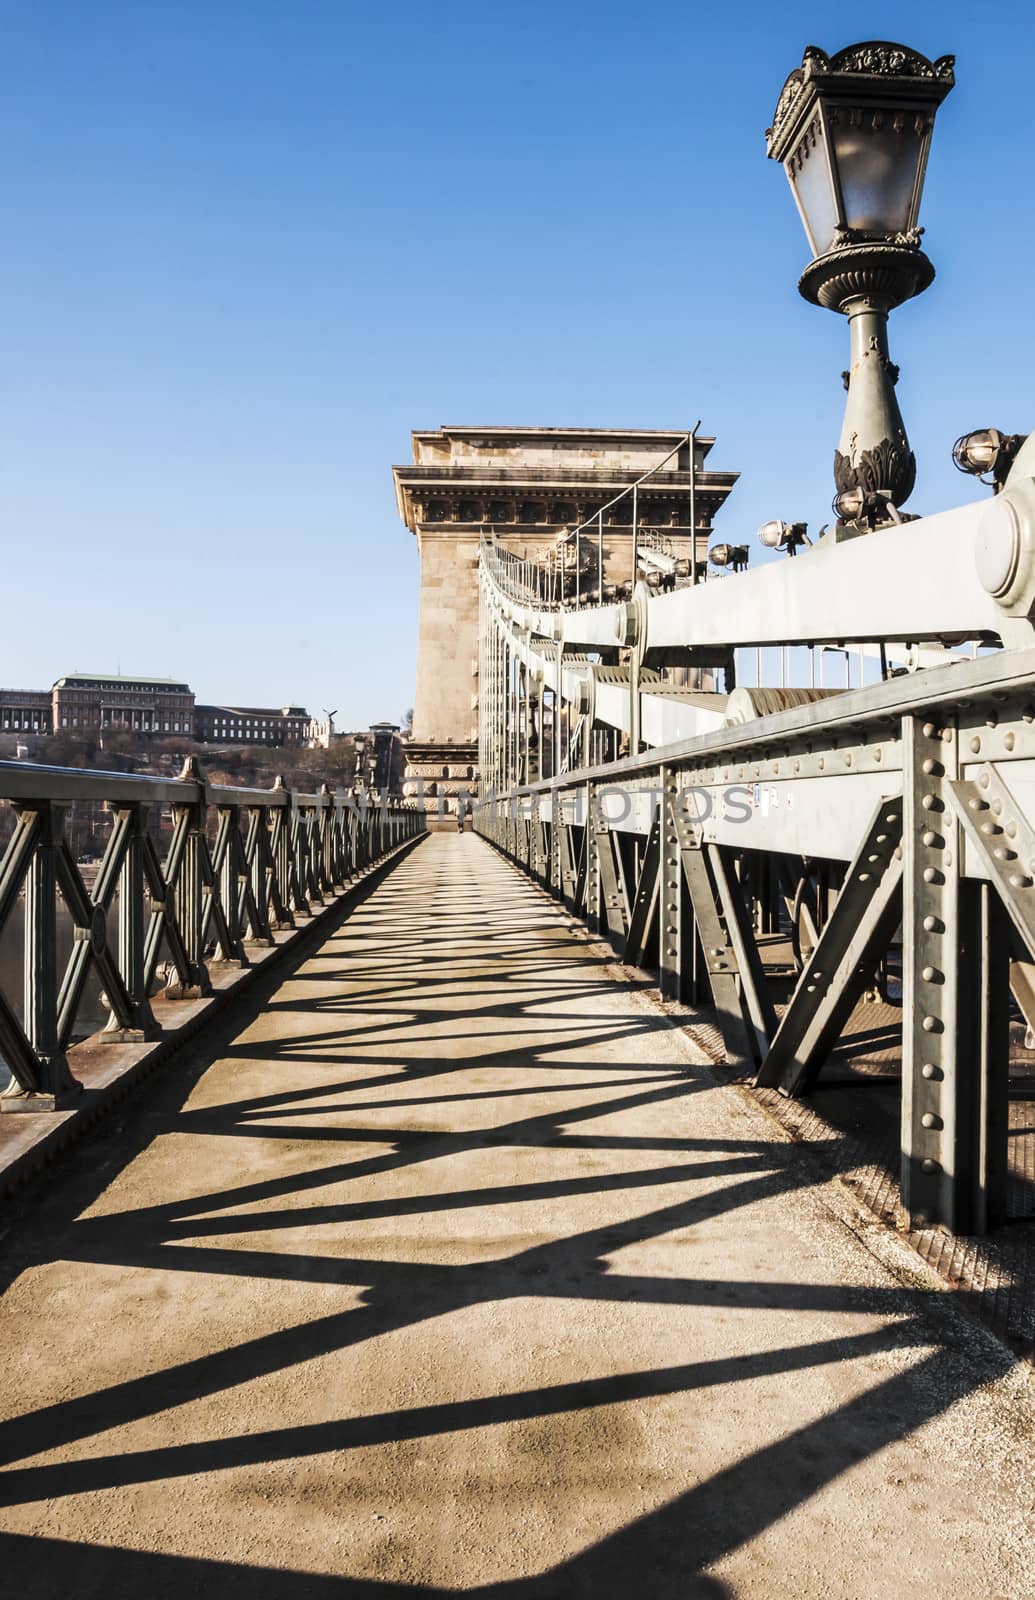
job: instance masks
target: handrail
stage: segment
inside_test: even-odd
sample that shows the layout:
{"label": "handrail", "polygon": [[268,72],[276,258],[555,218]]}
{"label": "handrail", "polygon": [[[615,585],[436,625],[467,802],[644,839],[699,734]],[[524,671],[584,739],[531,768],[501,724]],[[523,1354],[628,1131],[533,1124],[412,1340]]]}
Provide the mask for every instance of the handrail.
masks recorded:
{"label": "handrail", "polygon": [[368,791],[338,788],[311,793],[295,790],[278,779],[269,789],[213,783],[202,774],[167,778],[146,774],[114,772],[100,769],[69,768],[23,761],[0,760],[0,799],[19,800],[25,798],[57,800],[83,800],[95,796],[100,800],[124,799],[129,802],[175,804],[191,799],[238,805],[259,804],[276,806],[325,804],[328,795],[359,805],[369,804]]}

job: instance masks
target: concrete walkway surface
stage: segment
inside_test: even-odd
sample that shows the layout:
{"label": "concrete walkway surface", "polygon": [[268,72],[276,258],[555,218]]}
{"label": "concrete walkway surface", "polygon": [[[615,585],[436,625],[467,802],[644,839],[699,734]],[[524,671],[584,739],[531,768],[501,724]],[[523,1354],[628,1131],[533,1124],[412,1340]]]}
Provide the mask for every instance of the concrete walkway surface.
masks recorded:
{"label": "concrete walkway surface", "polygon": [[26,1599],[212,1596],[224,1600],[426,1596],[782,1600],[1030,1600],[1035,1591],[1032,1377],[940,1291],[898,1239],[879,1228],[734,1088],[718,1086],[701,1057],[637,982],[479,838],[435,833],[408,855],[288,978],[247,1000],[18,1203],[0,1244],[4,1378],[0,1400],[0,1593]]}

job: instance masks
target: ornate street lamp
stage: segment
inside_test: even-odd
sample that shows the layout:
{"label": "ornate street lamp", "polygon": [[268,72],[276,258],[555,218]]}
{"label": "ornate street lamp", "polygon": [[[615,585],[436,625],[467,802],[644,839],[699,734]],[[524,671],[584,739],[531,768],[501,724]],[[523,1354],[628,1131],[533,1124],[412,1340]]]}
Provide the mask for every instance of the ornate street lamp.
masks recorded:
{"label": "ornate street lamp", "polygon": [[870,525],[894,519],[915,485],[915,466],[895,394],[898,371],[888,354],[887,321],[889,311],[930,286],[935,270],[919,245],[918,213],[935,112],[954,84],[953,56],[931,61],[906,47],[882,41],[854,45],[830,57],[817,47],[806,48],[802,65],[785,82],[767,138],[768,155],[784,165],[815,258],[799,280],[799,293],[812,302],[848,316],[851,339],[851,368],[842,375],[849,395],[834,470],[837,493],[834,504],[842,523]]}

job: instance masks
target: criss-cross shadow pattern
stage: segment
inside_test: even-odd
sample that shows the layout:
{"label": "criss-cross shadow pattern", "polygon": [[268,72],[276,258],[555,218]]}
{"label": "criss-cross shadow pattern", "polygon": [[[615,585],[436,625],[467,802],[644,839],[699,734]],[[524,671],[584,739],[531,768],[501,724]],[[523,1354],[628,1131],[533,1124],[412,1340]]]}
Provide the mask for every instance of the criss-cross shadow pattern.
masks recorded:
{"label": "criss-cross shadow pattern", "polygon": [[[1010,1594],[1024,1486],[988,1469],[1032,1410],[1009,1356],[960,1317],[943,1294],[902,1286],[853,1235],[848,1201],[829,1197],[812,1155],[781,1139],[733,1090],[719,1088],[692,1047],[631,980],[479,839],[440,834],[423,843],[285,980],[218,1025],[201,1055],[142,1092],[112,1127],[10,1216],[4,1241],[5,1382],[0,1420],[0,1545],[11,1590],[30,1597],[101,1593],[247,1596],[646,1596],[667,1600],[791,1594],[922,1596]],[[955,1507],[953,1527],[917,1511],[948,1495]]]}

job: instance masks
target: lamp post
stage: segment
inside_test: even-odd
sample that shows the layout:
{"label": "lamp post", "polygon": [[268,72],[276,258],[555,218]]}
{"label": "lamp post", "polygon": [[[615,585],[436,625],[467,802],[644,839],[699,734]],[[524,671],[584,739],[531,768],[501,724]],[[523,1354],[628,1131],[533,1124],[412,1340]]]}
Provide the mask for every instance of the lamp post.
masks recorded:
{"label": "lamp post", "polygon": [[935,268],[920,248],[917,221],[935,111],[954,85],[953,56],[931,61],[911,49],[884,41],[853,45],[830,57],[814,46],[805,50],[802,66],[787,77],[767,136],[767,154],[784,165],[814,257],[799,281],[799,291],[808,301],[846,315],[850,326],[851,366],[843,375],[848,394],[843,427],[834,462],[835,511],[852,532],[894,519],[915,485],[915,467],[895,393],[898,369],[890,360],[887,339],[888,312],[931,285]]}

